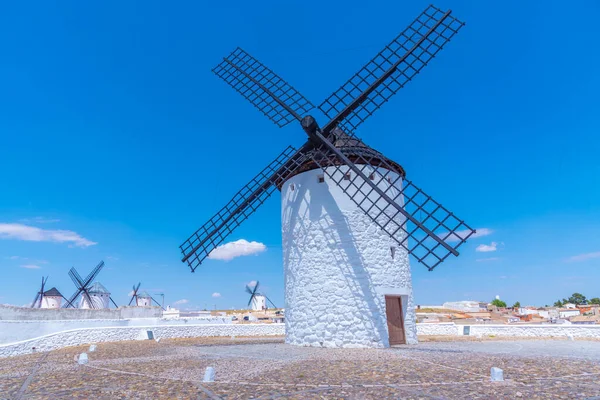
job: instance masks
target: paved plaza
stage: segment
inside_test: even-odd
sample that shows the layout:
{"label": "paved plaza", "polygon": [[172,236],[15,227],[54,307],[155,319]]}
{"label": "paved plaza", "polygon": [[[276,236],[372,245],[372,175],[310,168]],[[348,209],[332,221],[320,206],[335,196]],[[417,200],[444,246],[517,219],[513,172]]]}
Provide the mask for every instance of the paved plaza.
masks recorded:
{"label": "paved plaza", "polygon": [[[600,399],[600,341],[540,340],[500,340],[496,338],[448,341],[441,338],[422,338],[420,345],[385,349],[329,349],[293,347],[284,344],[282,338],[199,338],[156,341],[141,341],[98,344],[96,352],[90,352],[88,365],[79,365],[75,360],[78,354],[88,350],[88,345],[0,360],[0,398],[13,399],[163,399],[271,399],[282,398],[305,399],[381,399],[391,398],[412,399],[566,399],[577,398]],[[504,370],[505,382],[490,382],[490,367],[498,367]],[[215,383],[202,383],[204,372],[207,366],[215,367]]]}

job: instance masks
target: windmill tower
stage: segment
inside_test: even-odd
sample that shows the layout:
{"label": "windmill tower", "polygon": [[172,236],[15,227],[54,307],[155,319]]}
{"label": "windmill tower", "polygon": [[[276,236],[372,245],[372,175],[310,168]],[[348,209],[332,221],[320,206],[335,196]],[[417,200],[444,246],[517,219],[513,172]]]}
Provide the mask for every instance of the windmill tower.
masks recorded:
{"label": "windmill tower", "polygon": [[308,112],[315,107],[294,88],[242,49],[237,48],[212,71],[240,93],[280,128],[296,120],[308,136],[308,141],[297,150],[290,146],[237,193],[230,202],[180,246],[183,256],[193,272],[230,233],[245,220],[277,189],[281,191],[286,320],[286,342],[297,345],[335,347],[381,347],[417,341],[409,255],[431,271],[451,254],[458,257],[458,249],[474,231],[447,209],[408,180],[401,165],[365,144],[353,133],[361,124],[418,74],[464,25],[448,12],[430,5],[401,33],[368,63],[318,107],[328,122],[321,126]]}
{"label": "windmill tower", "polygon": [[92,283],[104,266],[104,262],[102,260],[88,275],[84,280],[78,273],[75,268],[71,268],[68,273],[77,289],[71,297],[66,301],[65,308],[74,307],[79,297],[80,299],[79,308],[93,309],[100,308],[109,308],[109,300],[117,308],[119,307],[114,301],[105,287],[97,282],[93,284]]}
{"label": "windmill tower", "polygon": [[87,296],[82,296],[81,299],[79,308],[84,309],[104,309],[109,308],[110,292],[99,282],[94,282],[87,291]]}
{"label": "windmill tower", "polygon": [[258,292],[259,284],[258,280],[251,290],[250,285],[246,285],[246,292],[251,295],[248,304],[253,311],[262,311],[267,309],[267,300],[275,308],[277,308],[266,295]]}

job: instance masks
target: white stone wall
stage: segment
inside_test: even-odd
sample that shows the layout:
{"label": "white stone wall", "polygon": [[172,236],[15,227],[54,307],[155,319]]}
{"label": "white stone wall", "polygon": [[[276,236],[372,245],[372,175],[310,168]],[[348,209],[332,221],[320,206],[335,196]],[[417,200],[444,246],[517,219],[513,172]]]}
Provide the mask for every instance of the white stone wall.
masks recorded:
{"label": "white stone wall", "polygon": [[508,337],[565,337],[572,336],[576,338],[600,338],[600,325],[564,325],[560,324],[542,325],[491,325],[484,324],[480,325],[457,325],[453,323],[419,323],[417,326],[417,331],[419,335],[431,335],[462,336],[464,333],[464,327],[469,326],[470,331],[469,336],[485,336]]}
{"label": "white stone wall", "polygon": [[[318,182],[319,175],[324,175],[322,170],[312,170],[294,176],[282,185],[282,234],[284,263],[286,323],[286,342],[294,345],[333,347],[389,347],[385,301],[385,294],[402,297],[407,344],[417,343],[415,308],[412,292],[411,275],[407,252],[385,233],[334,184],[325,173],[323,184]],[[369,166],[361,166],[367,177],[373,168]],[[382,187],[389,186],[389,182],[382,182]],[[395,251],[392,257],[392,246]]]}
{"label": "white stone wall", "polygon": [[42,351],[50,351],[60,348],[85,344],[133,340],[139,340],[140,334],[143,330],[153,331],[154,339],[195,337],[242,336],[276,336],[285,334],[285,324],[204,324],[202,325],[177,325],[155,326],[121,327],[87,328],[64,331],[25,341],[0,346],[0,357],[8,357]]}
{"label": "white stone wall", "polygon": [[19,307],[0,304],[0,320],[70,320],[93,319],[114,319],[137,318],[152,318],[162,316],[162,311],[160,307],[146,307],[122,306],[117,309],[94,309],[64,308],[54,309]]}
{"label": "white stone wall", "polygon": [[459,333],[457,324],[451,323],[417,323],[416,326],[418,335],[443,336],[455,336]]}
{"label": "white stone wall", "polygon": [[200,324],[232,324],[231,317],[212,317],[211,316],[198,318],[183,318],[174,320],[155,318],[125,319],[96,319],[74,320],[42,320],[34,321],[30,320],[18,321],[11,320],[7,321],[0,321],[0,344],[22,341],[58,332],[75,329],[84,328],[118,327],[121,326],[146,326]]}

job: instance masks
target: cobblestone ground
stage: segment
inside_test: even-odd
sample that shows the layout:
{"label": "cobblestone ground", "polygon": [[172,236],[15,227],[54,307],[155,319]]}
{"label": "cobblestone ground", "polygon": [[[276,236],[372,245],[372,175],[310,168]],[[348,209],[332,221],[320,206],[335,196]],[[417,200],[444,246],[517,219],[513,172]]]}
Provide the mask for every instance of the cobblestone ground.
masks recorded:
{"label": "cobblestone ground", "polygon": [[[87,351],[88,345],[0,360],[0,399],[218,399],[284,398],[305,399],[381,399],[391,398],[412,399],[543,399],[600,398],[600,342],[556,340],[547,341],[523,340],[462,340],[452,341],[423,338],[420,345],[387,349],[326,349],[285,346],[282,338],[200,338],[139,342],[99,343],[95,352],[89,353],[90,362],[82,367],[75,360],[78,354]],[[490,382],[489,373],[492,366],[504,369],[505,382]],[[216,369],[215,383],[201,383],[207,365]]]}

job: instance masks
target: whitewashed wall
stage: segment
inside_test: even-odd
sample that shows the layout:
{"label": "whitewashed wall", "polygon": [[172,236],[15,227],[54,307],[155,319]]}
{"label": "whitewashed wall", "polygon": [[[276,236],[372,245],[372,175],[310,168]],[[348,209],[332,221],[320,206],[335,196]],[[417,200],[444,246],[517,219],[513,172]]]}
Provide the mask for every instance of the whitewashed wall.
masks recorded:
{"label": "whitewashed wall", "polygon": [[460,336],[464,335],[464,327],[469,326],[469,336],[522,337],[565,337],[572,336],[575,338],[600,338],[600,325],[510,325],[490,325],[484,324],[480,325],[457,325],[453,323],[421,323],[417,325],[418,335],[451,336]]}
{"label": "whitewashed wall", "polygon": [[132,327],[116,327],[90,328],[69,330],[15,343],[0,345],[0,357],[6,357],[27,354],[34,352],[54,350],[60,348],[95,343],[134,340],[139,340],[141,332],[152,331],[154,338],[170,338],[236,336],[272,336],[285,335],[285,324],[204,324],[197,325],[144,326]]}
{"label": "whitewashed wall", "polygon": [[204,318],[175,319],[148,318],[132,319],[94,319],[72,320],[38,320],[40,321],[28,320],[21,321],[15,320],[0,320],[0,344],[4,344],[26,340],[63,331],[82,328],[89,328],[139,326],[183,325],[190,324],[212,324],[231,323],[231,319],[223,317],[202,317]]}
{"label": "whitewashed wall", "polygon": [[[408,344],[417,343],[411,276],[407,252],[383,231],[325,174],[323,184],[317,178],[323,174],[323,170],[310,170],[292,177],[282,186],[282,233],[284,262],[286,325],[286,343],[305,346],[340,347],[385,347],[389,346],[385,300],[385,295],[401,296],[403,307],[406,339]],[[367,176],[373,170],[371,166],[360,166]],[[384,181],[377,184],[387,189],[389,183]],[[380,208],[385,208],[385,204],[378,202]],[[377,202],[377,195],[373,194],[373,200]],[[345,166],[339,174],[346,172]]]}

